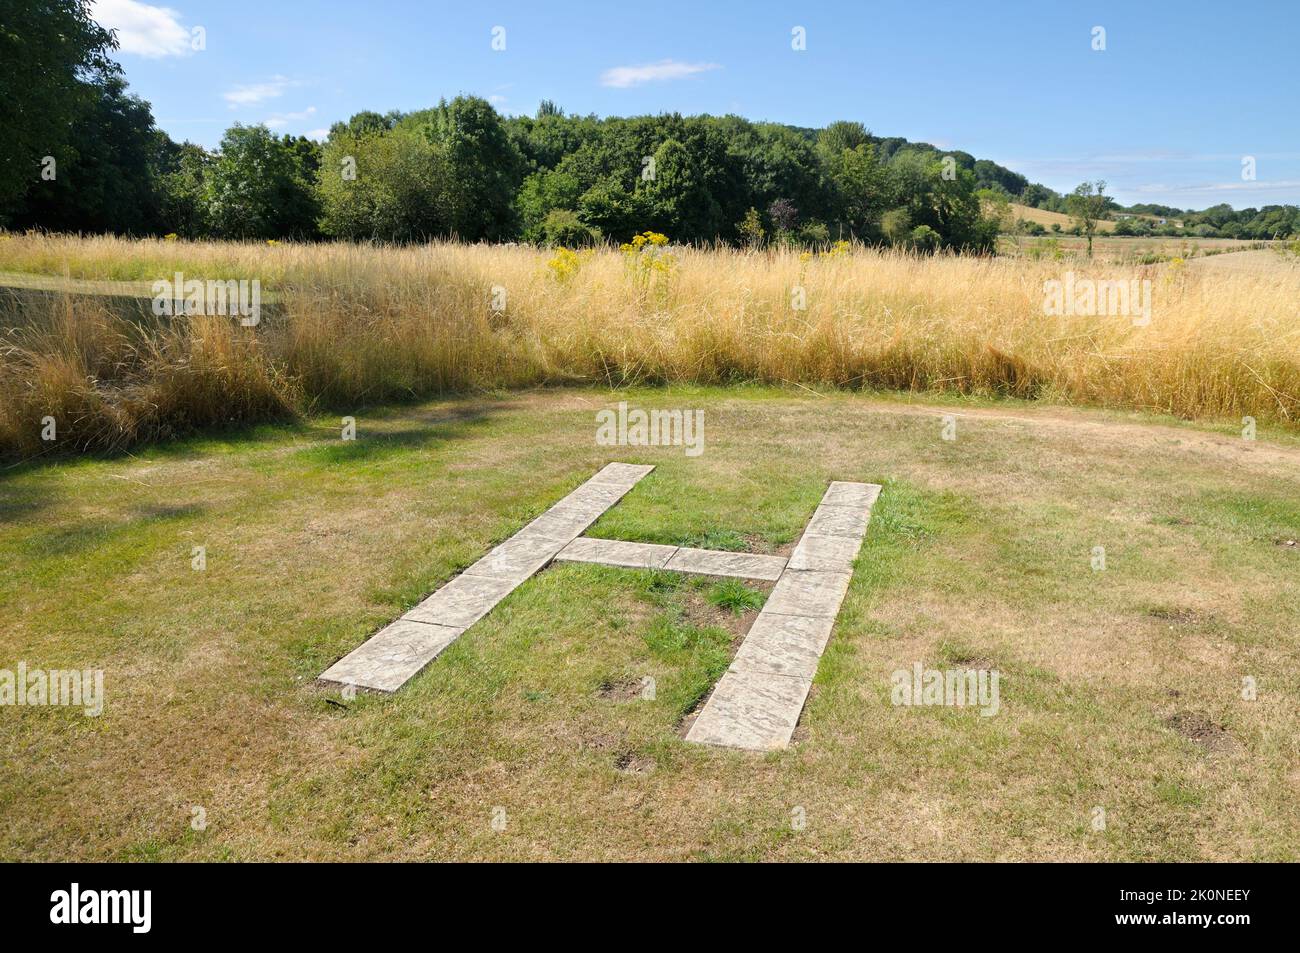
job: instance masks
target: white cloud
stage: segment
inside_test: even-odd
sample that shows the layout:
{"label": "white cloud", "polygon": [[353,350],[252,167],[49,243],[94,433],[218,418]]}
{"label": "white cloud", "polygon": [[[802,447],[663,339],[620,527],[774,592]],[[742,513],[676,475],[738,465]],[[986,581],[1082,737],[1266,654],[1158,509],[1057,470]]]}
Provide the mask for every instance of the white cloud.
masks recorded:
{"label": "white cloud", "polygon": [[236,108],[240,106],[255,105],[269,99],[279,97],[292,83],[288,78],[276,75],[267,82],[237,86],[223,94],[223,98],[229,103],[231,108]]}
{"label": "white cloud", "polygon": [[1300,186],[1300,180],[1282,180],[1276,181],[1250,180],[1239,182],[1183,184],[1174,185],[1168,184],[1150,184],[1137,186],[1136,191],[1142,193],[1204,193],[1246,191],[1272,191],[1276,189],[1294,189]]}
{"label": "white cloud", "polygon": [[325,128],[321,128],[308,131],[309,132],[304,133],[305,137],[313,140],[322,141],[328,138],[330,129]]}
{"label": "white cloud", "polygon": [[490,104],[494,106],[500,106],[507,102],[507,97],[499,94],[492,94],[487,97]]}
{"label": "white cloud", "polygon": [[298,122],[308,119],[316,113],[316,107],[312,106],[300,112],[277,113],[263,122],[268,128],[275,129],[281,128],[292,122]]}
{"label": "white cloud", "polygon": [[93,0],[92,16],[102,26],[116,31],[122,52],[149,58],[162,58],[172,56],[187,56],[193,53],[190,30],[179,22],[179,12],[169,8],[154,6],[132,0]]}
{"label": "white cloud", "polygon": [[637,66],[620,66],[609,69],[601,74],[600,81],[602,85],[617,88],[625,88],[642,85],[646,83],[681,79],[707,71],[721,68],[718,64],[706,63],[687,63],[667,59],[656,63]]}

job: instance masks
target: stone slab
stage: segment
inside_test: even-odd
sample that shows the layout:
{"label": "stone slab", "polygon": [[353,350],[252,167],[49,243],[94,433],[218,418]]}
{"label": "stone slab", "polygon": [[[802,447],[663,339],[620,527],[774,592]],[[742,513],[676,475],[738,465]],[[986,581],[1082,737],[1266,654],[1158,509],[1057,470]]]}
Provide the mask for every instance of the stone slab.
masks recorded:
{"label": "stone slab", "polygon": [[706,575],[768,580],[778,580],[788,561],[782,557],[758,554],[686,548],[679,548],[665,566],[669,570]]}
{"label": "stone slab", "polygon": [[602,513],[614,505],[631,489],[627,486],[586,482],[564,497],[551,507],[552,510],[573,509],[586,510],[597,509]]}
{"label": "stone slab", "polygon": [[390,624],[325,671],[319,678],[323,681],[389,693],[394,692],[421,670],[463,633],[464,628],[423,623],[403,618]]}
{"label": "stone slab", "polygon": [[637,465],[613,462],[608,464],[587,482],[609,484],[630,488],[654,469],[654,465]]}
{"label": "stone slab", "polygon": [[663,568],[677,550],[674,546],[579,537],[563,548],[556,558],[560,561],[587,562],[634,568]]}
{"label": "stone slab", "polygon": [[811,680],[732,668],[722,676],[705,706],[686,735],[686,741],[754,750],[773,750],[783,748],[789,744],[811,685]]}
{"label": "stone slab", "polygon": [[856,507],[830,506],[824,504],[818,506],[806,528],[804,533],[820,536],[839,536],[860,539],[864,536],[869,516],[868,511]]}
{"label": "stone slab", "polygon": [[851,572],[862,543],[861,538],[837,536],[821,536],[805,533],[790,558],[788,568],[792,570],[815,570],[837,572]]}
{"label": "stone slab", "polygon": [[462,574],[451,580],[402,617],[413,621],[466,628],[481,618],[518,585],[516,579]]}
{"label": "stone slab", "polygon": [[811,570],[807,571],[792,571],[785,572],[777,582],[764,607],[764,612],[788,615],[835,619],[849,584],[852,574]]}
{"label": "stone slab", "polygon": [[812,679],[815,675],[820,657],[829,640],[834,623],[834,618],[812,618],[763,612],[755,620],[732,663],[732,668],[785,676],[791,676]]}
{"label": "stone slab", "polygon": [[553,507],[529,523],[516,534],[516,538],[543,537],[562,541],[564,543],[571,541],[588,529],[604,511],[591,508],[570,508],[558,509]]}
{"label": "stone slab", "polygon": [[564,541],[543,536],[529,537],[515,535],[490,551],[464,571],[465,575],[488,576],[511,579],[521,583],[546,566],[565,545]]}
{"label": "stone slab", "polygon": [[881,490],[881,485],[873,484],[837,481],[832,481],[821,502],[825,505],[838,505],[869,509],[875,502]]}

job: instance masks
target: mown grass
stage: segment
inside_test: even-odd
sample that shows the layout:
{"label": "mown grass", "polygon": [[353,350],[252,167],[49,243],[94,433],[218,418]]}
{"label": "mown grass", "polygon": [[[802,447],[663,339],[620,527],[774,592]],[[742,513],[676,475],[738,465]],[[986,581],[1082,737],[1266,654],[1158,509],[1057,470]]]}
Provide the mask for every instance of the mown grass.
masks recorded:
{"label": "mown grass", "polygon": [[[1285,490],[1300,472],[1300,440],[1265,429],[1257,441],[1169,420],[972,401],[928,405],[853,396],[689,387],[600,394],[584,387],[359,412],[356,448],[343,451],[336,415],[171,443],[117,459],[58,459],[9,468],[0,479],[0,666],[104,668],[107,700],[99,719],[56,708],[0,708],[0,855],[7,859],[920,859],[1295,860],[1300,847],[1296,641],[1300,626],[1300,552],[1277,542],[1300,535],[1300,514]],[[666,573],[560,564],[523,585],[397,695],[346,698],[312,686],[316,674],[611,459],[654,463],[658,469],[595,525],[595,534],[660,542],[724,538],[753,551],[779,551],[797,537],[830,478],[884,484],[850,589],[791,749],[763,756],[697,747],[680,739],[681,722],[729,660],[736,636],[732,587]],[[597,447],[595,412],[621,399],[640,406],[706,410],[705,454],[687,459],[679,448]],[[919,661],[928,667],[994,667],[1001,672],[1001,713],[890,705],[890,673]],[[941,414],[958,414],[957,440],[943,441]],[[190,569],[192,546],[207,546],[207,571]],[[1096,545],[1106,547],[1107,570],[1089,566]],[[1257,679],[1258,698],[1242,698],[1242,677]],[[194,807],[206,809],[206,828],[191,827]],[[1214,745],[1186,725],[1212,725]]]}
{"label": "mown grass", "polygon": [[[141,321],[108,306],[102,297],[39,294],[7,321],[0,347],[0,453],[15,458],[62,451],[120,449],[220,426],[299,417],[320,410],[542,384],[600,385],[782,383],[812,387],[1018,397],[1240,422],[1244,415],[1294,428],[1300,413],[1300,271],[1284,266],[1260,273],[1110,264],[1068,265],[1081,278],[1151,281],[1152,323],[1140,328],[1127,316],[1048,317],[1043,309],[1044,281],[1063,278],[1063,262],[951,257],[928,258],[864,250],[804,256],[792,251],[658,250],[657,266],[608,248],[549,267],[550,252],[529,248],[438,244],[415,248],[197,243],[0,235],[0,269],[139,281],[172,277],[262,280],[277,299],[274,312],[255,328],[224,317]],[[47,418],[57,425],[57,440],[41,439]]]}

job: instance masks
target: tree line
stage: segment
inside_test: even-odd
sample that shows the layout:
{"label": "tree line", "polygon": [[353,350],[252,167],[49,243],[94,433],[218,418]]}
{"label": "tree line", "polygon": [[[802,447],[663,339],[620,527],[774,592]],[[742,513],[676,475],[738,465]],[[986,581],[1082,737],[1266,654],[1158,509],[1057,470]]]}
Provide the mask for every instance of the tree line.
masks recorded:
{"label": "tree line", "polygon": [[108,75],[80,110],[64,148],[53,150],[57,173],[43,180],[39,161],[27,160],[28,188],[15,191],[4,216],[9,227],[147,235],[174,234],[188,238],[419,241],[453,236],[466,241],[527,241],[579,246],[607,240],[618,242],[649,228],[683,242],[749,244],[778,240],[812,244],[844,239],[918,247],[988,250],[996,237],[997,223],[982,215],[974,159],[922,147],[887,148],[859,123],[841,122],[813,132],[733,117],[663,115],[626,118],[571,117],[547,103],[536,117],[503,117],[484,99],[465,95],[413,113],[362,113],[334,125],[325,142],[273,133],[264,126],[232,125],[213,152],[188,142],[177,144],[154,126],[148,105],[128,92],[120,76]]}
{"label": "tree line", "polygon": [[[195,238],[414,241],[453,237],[468,241],[523,241],[574,246],[627,239],[649,229],[683,242],[817,244],[846,239],[926,250],[944,248],[983,252],[993,248],[1001,220],[987,211],[992,198],[1066,211],[1071,200],[985,159],[903,139],[874,137],[861,123],[845,121],[811,129],[725,116],[667,114],[626,118],[573,117],[546,101],[534,117],[503,117],[483,98],[463,95],[416,112],[362,112],[334,124],[323,144],[301,136],[278,136],[264,126],[233,125],[215,150],[173,141],[155,125],[149,104],[131,94],[111,54],[117,41],[92,20],[86,0],[0,0],[0,77],[8,94],[0,97],[0,223],[9,227]],[[1300,227],[1293,205],[1238,212],[1223,206],[1181,217],[1199,231],[1261,238]],[[1151,228],[1142,220],[1125,228]]]}

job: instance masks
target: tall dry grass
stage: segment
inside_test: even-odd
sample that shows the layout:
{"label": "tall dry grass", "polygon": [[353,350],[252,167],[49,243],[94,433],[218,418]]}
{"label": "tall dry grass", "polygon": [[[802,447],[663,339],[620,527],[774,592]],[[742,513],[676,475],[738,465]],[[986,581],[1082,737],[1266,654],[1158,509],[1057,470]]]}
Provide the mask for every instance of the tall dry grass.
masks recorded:
{"label": "tall dry grass", "polygon": [[[284,417],[317,405],[337,407],[474,389],[576,381],[612,386],[668,382],[727,383],[749,381],[1015,396],[1164,412],[1191,418],[1254,418],[1294,426],[1300,418],[1300,271],[1281,260],[1273,272],[1202,272],[1180,264],[1134,267],[947,256],[931,258],[862,250],[836,255],[669,248],[670,263],[647,269],[613,248],[548,265],[553,253],[525,247],[436,244],[418,247],[196,243],[18,235],[0,239],[0,270],[151,281],[181,270],[187,278],[260,278],[277,303],[256,329],[221,318],[134,321],[114,314],[99,298],[55,297],[29,308],[5,333],[0,379],[0,449],[13,456],[41,452],[40,418],[55,416],[64,448],[111,448],[222,423]],[[1079,278],[1151,280],[1152,321],[1142,328],[1124,316],[1048,317],[1043,310],[1044,284],[1072,266]],[[806,310],[792,308],[793,288],[805,289]],[[505,311],[491,310],[494,288],[505,291]]]}

